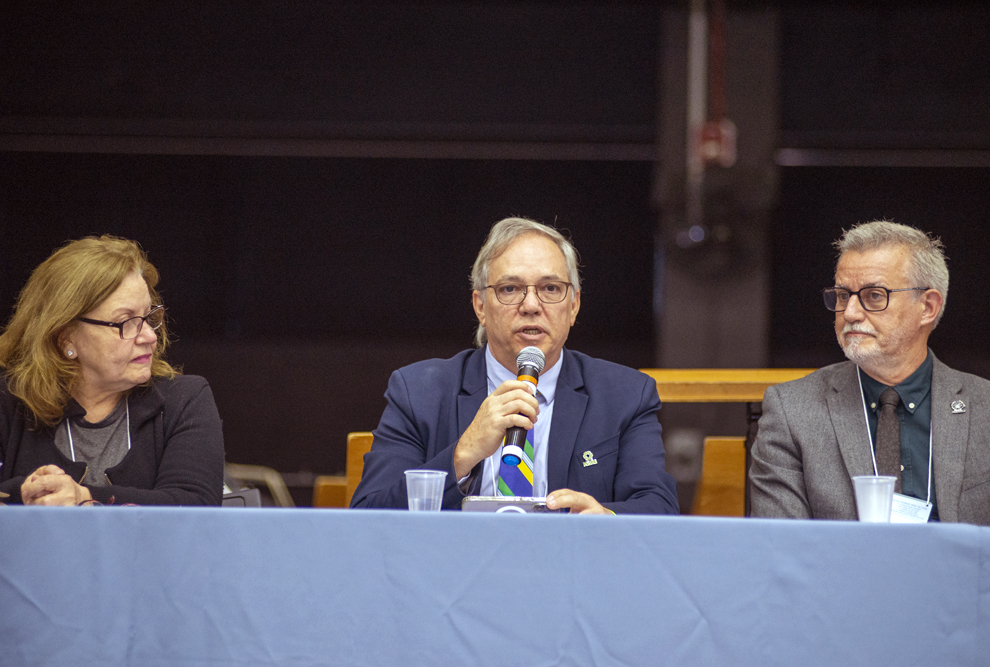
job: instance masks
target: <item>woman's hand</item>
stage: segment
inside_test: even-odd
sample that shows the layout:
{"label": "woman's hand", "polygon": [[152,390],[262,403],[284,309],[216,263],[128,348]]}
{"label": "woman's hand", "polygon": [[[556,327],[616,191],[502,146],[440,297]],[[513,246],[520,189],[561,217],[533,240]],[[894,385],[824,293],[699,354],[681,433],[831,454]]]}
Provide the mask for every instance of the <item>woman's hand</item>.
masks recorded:
{"label": "woman's hand", "polygon": [[45,465],[30,474],[20,488],[23,505],[73,506],[85,501],[92,499],[89,489],[78,484],[58,466],[52,465]]}

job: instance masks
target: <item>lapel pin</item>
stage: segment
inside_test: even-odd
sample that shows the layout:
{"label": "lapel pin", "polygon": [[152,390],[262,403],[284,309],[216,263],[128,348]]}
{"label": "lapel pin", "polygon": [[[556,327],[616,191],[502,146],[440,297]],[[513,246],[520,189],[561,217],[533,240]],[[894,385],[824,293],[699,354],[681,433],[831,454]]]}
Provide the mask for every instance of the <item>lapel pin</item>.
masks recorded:
{"label": "lapel pin", "polygon": [[952,414],[961,414],[966,412],[966,407],[965,403],[961,400],[956,400],[952,402],[950,406]]}
{"label": "lapel pin", "polygon": [[583,466],[588,467],[594,465],[598,463],[590,450],[583,452]]}

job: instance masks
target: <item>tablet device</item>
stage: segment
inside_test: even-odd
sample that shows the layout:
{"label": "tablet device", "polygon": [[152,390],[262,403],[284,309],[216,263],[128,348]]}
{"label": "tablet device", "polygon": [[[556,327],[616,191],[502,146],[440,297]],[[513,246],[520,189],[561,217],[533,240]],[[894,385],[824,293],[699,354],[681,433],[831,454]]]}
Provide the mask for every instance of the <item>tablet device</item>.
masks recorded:
{"label": "tablet device", "polygon": [[548,509],[546,505],[546,497],[522,497],[500,496],[466,496],[462,502],[462,511],[470,511],[504,513],[568,513],[568,508],[554,510]]}

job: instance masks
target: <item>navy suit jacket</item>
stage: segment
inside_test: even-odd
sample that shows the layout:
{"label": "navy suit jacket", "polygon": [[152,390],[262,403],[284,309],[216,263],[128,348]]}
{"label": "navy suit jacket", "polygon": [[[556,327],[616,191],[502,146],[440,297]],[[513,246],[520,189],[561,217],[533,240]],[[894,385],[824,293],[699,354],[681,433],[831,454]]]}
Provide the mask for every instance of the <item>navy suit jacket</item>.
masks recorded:
{"label": "navy suit jacket", "polygon": [[[563,349],[549,438],[548,465],[548,491],[565,488],[586,493],[615,513],[678,514],[675,482],[665,469],[664,453],[657,413],[660,407],[654,380],[636,370]],[[375,432],[372,449],[365,457],[364,474],[352,500],[353,507],[407,508],[404,471],[411,469],[447,470],[442,508],[458,510],[465,495],[458,486],[453,466],[453,451],[462,433],[467,429],[488,394],[485,349],[466,350],[447,360],[433,359],[413,364],[393,372],[386,394],[387,407]],[[483,461],[472,472],[472,483],[467,495],[476,494],[480,488]],[[589,450],[598,464],[584,466],[583,453]]]}

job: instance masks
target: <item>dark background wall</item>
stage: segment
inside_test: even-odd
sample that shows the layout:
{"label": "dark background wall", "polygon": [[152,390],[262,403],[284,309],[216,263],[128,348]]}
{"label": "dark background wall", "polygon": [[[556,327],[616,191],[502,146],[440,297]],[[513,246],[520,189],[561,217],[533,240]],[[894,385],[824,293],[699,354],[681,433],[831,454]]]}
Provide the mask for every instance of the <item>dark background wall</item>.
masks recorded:
{"label": "dark background wall", "polygon": [[825,311],[818,293],[832,284],[835,256],[830,244],[847,228],[855,223],[884,218],[915,226],[940,236],[945,244],[950,271],[950,287],[944,318],[930,339],[930,345],[945,363],[990,378],[990,356],[986,342],[990,311],[987,300],[990,278],[985,262],[990,250],[990,171],[986,168],[905,168],[853,167],[839,168],[811,167],[782,170],[779,217],[773,231],[773,313],[771,335],[771,360],[776,367],[819,366],[843,359],[835,340],[830,314]]}
{"label": "dark background wall", "polygon": [[930,342],[943,361],[990,378],[990,357],[985,340],[990,314],[986,304],[990,278],[983,262],[990,248],[990,66],[990,7],[984,3],[837,3],[785,6],[781,14],[781,144],[821,150],[809,166],[782,168],[778,214],[772,232],[772,296],[771,359],[775,366],[817,366],[841,359],[828,318],[817,299],[803,298],[830,284],[835,260],[829,244],[849,225],[882,218],[913,225],[940,236],[946,244],[951,280],[946,315]]}
{"label": "dark background wall", "polygon": [[347,431],[373,429],[384,406],[383,393],[391,370],[421,358],[449,356],[472,344],[475,324],[467,275],[491,224],[506,215],[522,214],[567,228],[582,254],[584,303],[569,343],[579,349],[635,367],[652,366],[652,318],[653,224],[648,205],[650,165],[634,162],[472,161],[34,153],[4,153],[0,162],[3,308],[6,313],[32,269],[66,240],[98,232],[139,239],[162,275],[161,291],[177,338],[169,358],[211,381],[225,424],[228,460],[269,465],[281,470],[332,473],[343,469],[343,442]]}
{"label": "dark background wall", "polygon": [[[0,309],[5,319],[31,269],[64,242],[90,233],[112,233],[140,240],[163,275],[162,289],[176,336],[171,358],[210,380],[224,419],[229,460],[318,473],[342,472],[345,432],[373,428],[384,404],[382,396],[391,369],[428,356],[446,356],[470,345],[474,324],[466,275],[490,225],[506,215],[525,215],[569,230],[582,255],[585,294],[570,346],[635,367],[656,366],[654,292],[658,267],[657,212],[653,207],[660,10],[687,3],[388,3],[258,2],[232,7],[203,7],[198,3],[102,3],[99,8],[8,2],[0,11]],[[990,356],[983,342],[990,205],[990,10],[980,3],[728,3],[730,12],[774,12],[779,16],[780,146],[808,159],[782,160],[770,233],[771,310],[769,359],[774,366],[816,366],[840,359],[818,292],[831,281],[831,240],[852,223],[885,217],[934,231],[947,241],[952,279],[947,315],[931,341],[943,360],[990,376]]]}

